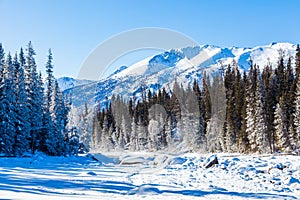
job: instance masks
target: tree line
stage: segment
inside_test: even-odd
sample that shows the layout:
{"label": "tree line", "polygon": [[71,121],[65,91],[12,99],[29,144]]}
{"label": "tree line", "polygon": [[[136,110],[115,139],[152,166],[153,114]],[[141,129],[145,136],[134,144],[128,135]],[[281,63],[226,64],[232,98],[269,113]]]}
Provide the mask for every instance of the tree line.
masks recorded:
{"label": "tree line", "polygon": [[47,76],[44,84],[41,73],[37,71],[37,65],[35,61],[35,52],[31,42],[29,42],[25,54],[21,47],[19,52],[12,55],[9,53],[5,56],[4,48],[0,42],[0,154],[3,156],[22,156],[28,154],[32,154],[39,151],[52,156],[57,156],[73,154],[77,154],[78,144],[78,136],[68,134],[66,127],[68,120],[68,115],[70,103],[67,98],[64,98],[56,80],[53,74],[52,53],[50,48],[49,51],[46,67]]}
{"label": "tree line", "polygon": [[204,70],[202,78],[195,81],[190,85],[183,87],[176,79],[171,89],[162,88],[156,92],[152,92],[143,85],[140,89],[141,97],[133,97],[128,100],[118,95],[106,100],[105,108],[97,107],[94,115],[92,133],[92,147],[108,150],[121,150],[126,149],[134,151],[143,150],[153,151],[160,150],[169,150],[213,152],[267,153],[282,152],[299,152],[300,126],[300,52],[297,44],[296,55],[286,58],[282,50],[277,66],[269,64],[260,70],[259,66],[251,61],[249,72],[241,72],[235,60],[230,65],[222,67],[220,71],[207,75]]}

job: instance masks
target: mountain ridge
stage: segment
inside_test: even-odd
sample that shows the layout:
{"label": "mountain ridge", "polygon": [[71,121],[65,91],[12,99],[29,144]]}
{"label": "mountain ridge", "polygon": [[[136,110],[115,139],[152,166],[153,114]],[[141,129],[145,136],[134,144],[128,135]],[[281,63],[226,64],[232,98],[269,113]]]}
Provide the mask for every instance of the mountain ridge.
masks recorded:
{"label": "mountain ridge", "polygon": [[[175,79],[184,86],[191,84],[194,79],[198,80],[202,78],[204,71],[208,74],[220,73],[220,70],[229,65],[235,60],[241,71],[248,71],[250,64],[250,59],[262,69],[268,64],[276,65],[282,53],[286,62],[288,56],[294,56],[296,51],[296,45],[291,43],[283,42],[274,42],[270,44],[262,46],[257,46],[252,48],[246,47],[226,47],[224,48],[213,45],[205,45],[169,50],[157,55],[146,58],[128,67],[122,66],[109,76],[100,80],[95,82],[88,87],[83,84],[77,88],[81,92],[74,92],[75,89],[70,88],[66,91],[82,96],[76,100],[83,102],[86,96],[89,103],[99,103],[102,108],[105,104],[106,100],[110,98],[113,94],[122,96],[126,99],[133,96],[138,100],[140,96],[141,87],[144,87],[152,92],[154,92],[163,87],[167,89],[171,89]],[[92,97],[92,90],[94,90],[94,96]],[[79,105],[83,103],[75,103]],[[90,95],[85,95],[86,92]]]}

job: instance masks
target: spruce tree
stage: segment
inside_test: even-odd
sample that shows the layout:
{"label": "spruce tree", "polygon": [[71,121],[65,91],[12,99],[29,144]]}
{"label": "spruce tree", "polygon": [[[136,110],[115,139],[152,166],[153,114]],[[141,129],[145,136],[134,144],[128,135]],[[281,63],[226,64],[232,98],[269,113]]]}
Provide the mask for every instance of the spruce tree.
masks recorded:
{"label": "spruce tree", "polygon": [[90,149],[91,142],[91,138],[89,126],[89,119],[90,111],[89,111],[87,103],[85,103],[84,106],[83,114],[81,116],[80,128],[82,131],[80,138],[80,142],[82,142],[86,149]]}
{"label": "spruce tree", "polygon": [[20,60],[22,60],[22,63],[19,63],[17,53],[15,56],[13,61],[14,69],[15,84],[16,106],[16,119],[15,124],[16,132],[14,149],[16,155],[21,155],[29,150],[29,143],[28,139],[30,138],[30,125],[28,121],[29,119],[29,110],[27,106],[27,98],[25,88],[24,66],[24,63],[25,59],[23,54],[23,50],[21,48],[20,56]]}
{"label": "spruce tree", "polygon": [[297,80],[296,89],[294,105],[295,109],[294,116],[295,135],[294,134],[295,140],[296,141],[298,141],[295,145],[299,152],[300,148],[300,116],[300,79],[298,78]]}
{"label": "spruce tree", "polygon": [[27,100],[27,104],[30,112],[29,121],[31,129],[30,134],[30,148],[33,154],[39,145],[38,135],[41,133],[42,127],[43,108],[42,110],[43,103],[43,94],[41,91],[42,89],[40,83],[39,85],[38,77],[37,68],[34,56],[35,56],[35,52],[34,50],[31,42],[29,42],[27,49],[26,61],[25,68],[25,80]]}
{"label": "spruce tree", "polygon": [[48,139],[54,140],[50,143],[53,143],[55,148],[54,154],[61,155],[65,152],[63,152],[64,143],[65,125],[64,121],[65,119],[64,108],[64,104],[62,94],[58,85],[57,81],[55,80],[54,84],[54,88],[51,97],[50,112],[51,116],[55,129],[54,133],[54,137]]}
{"label": "spruce tree", "polygon": [[288,128],[286,122],[285,114],[284,112],[285,108],[284,107],[285,105],[282,99],[281,97],[279,103],[277,103],[275,113],[274,125],[275,133],[275,144],[276,144],[275,148],[276,151],[285,152],[290,152],[292,149],[290,141],[288,134]]}
{"label": "spruce tree", "polygon": [[15,88],[13,72],[14,72],[13,68],[12,59],[10,53],[9,53],[5,62],[3,72],[2,70],[3,76],[3,94],[6,96],[3,96],[1,100],[2,107],[1,111],[4,113],[1,113],[1,131],[2,129],[1,137],[1,141],[2,151],[4,154],[9,156],[14,155],[14,150],[15,138],[16,130],[15,126],[16,120],[16,101],[14,88],[15,90]]}
{"label": "spruce tree", "polygon": [[255,106],[254,108],[255,102],[255,90],[253,89],[256,82],[257,75],[256,77],[255,72],[255,70],[254,70],[252,65],[251,65],[249,73],[248,73],[246,86],[245,93],[246,115],[245,119],[246,121],[246,128],[245,135],[247,136],[250,150],[255,149],[256,145],[256,136],[257,135],[253,134],[255,129]]}
{"label": "spruce tree", "polygon": [[259,73],[258,73],[256,89],[255,96],[255,101],[254,105],[255,109],[255,125],[253,134],[256,141],[252,143],[251,148],[252,146],[252,151],[260,153],[265,153],[270,152],[268,141],[267,132],[266,120],[265,105],[265,99],[264,101],[265,92],[263,84],[262,79]]}
{"label": "spruce tree", "polygon": [[45,67],[46,67],[46,75],[47,73],[46,82],[46,108],[48,108],[49,110],[51,103],[51,98],[53,91],[54,76],[53,75],[53,66],[52,61],[53,59],[51,49],[49,49],[48,60]]}
{"label": "spruce tree", "polygon": [[5,149],[4,148],[5,142],[5,138],[4,136],[5,132],[4,117],[6,113],[5,112],[4,102],[6,101],[5,87],[4,82],[4,71],[5,55],[4,50],[1,43],[0,44],[0,153],[4,153]]}
{"label": "spruce tree", "polygon": [[241,110],[241,129],[239,133],[238,134],[238,151],[242,153],[244,153],[248,150],[249,146],[249,144],[248,137],[246,132],[247,126],[247,121],[246,119],[247,115],[247,111],[246,94],[247,94],[245,90],[246,90],[247,76],[245,71],[243,75],[242,86],[242,95],[242,102],[243,104]]}

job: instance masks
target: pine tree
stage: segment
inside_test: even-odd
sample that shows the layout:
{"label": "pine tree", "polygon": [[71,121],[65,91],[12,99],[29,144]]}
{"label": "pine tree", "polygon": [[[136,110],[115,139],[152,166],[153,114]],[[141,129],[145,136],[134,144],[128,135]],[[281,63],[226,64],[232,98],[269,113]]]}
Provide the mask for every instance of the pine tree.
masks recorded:
{"label": "pine tree", "polygon": [[64,119],[65,121],[64,104],[62,94],[58,85],[57,81],[55,79],[53,92],[51,96],[50,112],[51,116],[55,129],[53,138],[49,138],[53,140],[51,143],[53,143],[55,148],[54,152],[51,153],[61,155],[65,152],[63,152],[64,142],[65,124]]}
{"label": "pine tree", "polygon": [[300,116],[300,79],[298,78],[297,80],[296,89],[294,105],[295,109],[294,116],[295,135],[294,138],[295,136],[296,141],[298,141],[295,145],[299,152],[300,148]]}
{"label": "pine tree", "polygon": [[242,88],[243,93],[242,98],[242,102],[243,104],[241,110],[241,129],[239,133],[238,134],[238,151],[242,153],[244,153],[248,150],[249,144],[248,137],[246,132],[247,126],[247,121],[246,119],[247,115],[247,111],[246,94],[247,94],[245,90],[246,90],[247,76],[245,71],[243,75]]}
{"label": "pine tree", "polygon": [[254,134],[255,142],[252,143],[251,148],[252,146],[252,151],[261,153],[265,153],[269,152],[269,148],[268,150],[269,145],[267,141],[267,136],[266,129],[267,131],[266,122],[265,106],[264,103],[265,103],[264,98],[265,94],[262,79],[259,73],[258,73],[256,89],[255,96],[255,104],[254,102],[255,110],[255,123],[254,132],[251,134]]}
{"label": "pine tree", "polygon": [[137,125],[135,121],[136,121],[134,117],[132,119],[131,126],[131,130],[130,143],[129,149],[133,151],[136,151],[138,148],[138,140],[137,129]]}
{"label": "pine tree", "polygon": [[253,134],[255,129],[255,107],[254,109],[255,101],[255,90],[253,89],[256,84],[255,85],[257,76],[255,74],[255,69],[254,71],[252,64],[247,78],[246,88],[245,92],[246,92],[245,98],[246,110],[246,118],[245,116],[246,124],[246,128],[245,135],[247,136],[250,149],[254,149],[256,146],[256,136],[257,135]]}
{"label": "pine tree", "polygon": [[293,118],[294,108],[293,104],[294,100],[295,89],[294,88],[294,75],[293,70],[291,64],[291,58],[289,58],[286,66],[285,75],[284,86],[285,90],[283,94],[284,101],[285,103],[285,107],[288,109],[285,111],[286,115],[287,122],[288,128],[291,124],[289,123],[293,121]]}
{"label": "pine tree", "polygon": [[284,112],[285,108],[282,107],[284,107],[284,103],[282,99],[281,97],[279,103],[277,103],[275,113],[275,121],[274,119],[275,132],[276,150],[282,152],[290,152],[292,149],[288,135],[288,128],[286,122],[285,114]]}
{"label": "pine tree", "polygon": [[274,130],[274,114],[277,101],[276,98],[277,94],[277,81],[276,76],[273,71],[271,65],[267,65],[263,71],[262,76],[263,81],[265,88],[265,108],[266,116],[267,136],[271,151],[272,153],[274,150],[274,134],[273,136]]}
{"label": "pine tree", "polygon": [[51,49],[49,49],[48,60],[45,67],[46,67],[46,75],[47,73],[46,82],[46,108],[48,108],[49,110],[51,103],[51,98],[53,91],[54,76],[53,75],[53,66],[52,61],[53,59]]}
{"label": "pine tree", "polygon": [[[237,106],[236,103],[236,91],[237,93],[236,86],[237,88],[240,83],[236,83],[237,77],[236,77],[238,73],[234,70],[232,70],[231,66],[228,66],[228,68],[226,72],[224,80],[224,84],[226,89],[226,96],[227,100],[226,105],[226,114],[224,126],[224,142],[226,151],[230,152],[234,152],[237,150],[238,128],[238,122],[239,124],[238,119],[237,120],[238,115],[235,108]],[[236,70],[238,70],[237,68],[236,66]]]}
{"label": "pine tree", "polygon": [[43,103],[43,94],[41,91],[42,89],[40,85],[39,86],[37,68],[34,56],[35,56],[35,52],[31,43],[30,41],[27,48],[26,64],[25,67],[25,80],[27,100],[27,104],[30,112],[29,121],[31,129],[30,132],[30,148],[33,154],[39,145],[38,136],[41,132],[42,126],[42,121],[43,111],[42,107]]}
{"label": "pine tree", "polygon": [[4,117],[6,113],[5,112],[4,102],[6,101],[5,87],[4,82],[4,71],[5,55],[4,50],[1,43],[0,44],[0,153],[4,153],[5,151],[5,136],[4,138],[5,130]]}
{"label": "pine tree", "polygon": [[285,87],[285,68],[283,56],[282,55],[279,61],[276,73],[277,77],[277,85],[278,83],[277,88],[278,88],[277,99],[279,102],[279,99],[282,95],[284,92],[286,88]]}
{"label": "pine tree", "polygon": [[82,131],[80,138],[80,142],[82,142],[86,149],[90,150],[91,141],[91,137],[90,132],[91,132],[89,128],[89,119],[90,111],[88,110],[88,106],[86,102],[84,105],[84,110],[82,115],[81,116],[81,120],[82,120],[80,124],[80,128]]}
{"label": "pine tree", "polygon": [[[16,129],[15,128],[16,116],[15,93],[14,89],[15,89],[13,73],[14,72],[13,68],[12,59],[10,54],[8,54],[7,58],[4,65],[3,66],[3,70],[1,70],[3,74],[3,77],[1,77],[2,81],[2,91],[1,91],[5,96],[1,97],[1,119],[1,126],[0,128],[2,132],[0,136],[1,138],[1,149],[4,154],[9,156],[14,155],[14,149]],[[4,52],[0,57],[4,56]],[[3,57],[2,60],[2,64],[4,60],[4,58]]]}
{"label": "pine tree", "polygon": [[15,56],[13,61],[14,69],[15,84],[16,106],[16,119],[15,124],[16,132],[14,150],[16,155],[21,155],[29,150],[29,143],[28,139],[30,138],[30,124],[28,123],[29,115],[29,110],[27,106],[27,98],[25,88],[24,66],[25,59],[23,54],[23,50],[21,48],[20,56],[21,64],[18,60],[17,53]]}

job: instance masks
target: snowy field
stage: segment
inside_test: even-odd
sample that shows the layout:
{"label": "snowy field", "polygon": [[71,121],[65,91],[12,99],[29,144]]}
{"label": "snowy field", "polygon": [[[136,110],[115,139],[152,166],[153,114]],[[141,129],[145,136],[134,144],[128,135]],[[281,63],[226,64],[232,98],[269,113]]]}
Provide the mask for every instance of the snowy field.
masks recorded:
{"label": "snowy field", "polygon": [[93,154],[99,161],[92,159],[92,155],[67,158],[61,157],[49,157],[38,155],[28,158],[0,158],[0,199],[28,199],[32,200],[61,199],[162,199],[280,199],[300,199],[300,156],[261,156],[257,155],[251,156],[216,154],[219,164],[206,168],[207,164],[215,156],[194,154],[171,155],[155,153],[113,153]]}

